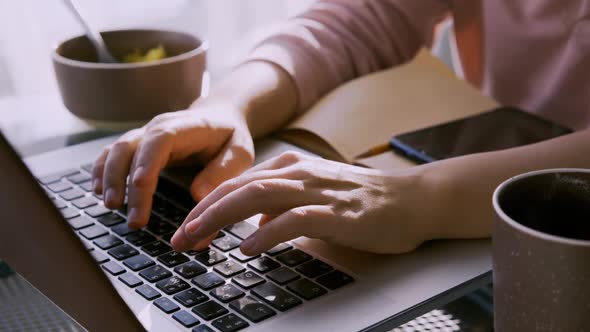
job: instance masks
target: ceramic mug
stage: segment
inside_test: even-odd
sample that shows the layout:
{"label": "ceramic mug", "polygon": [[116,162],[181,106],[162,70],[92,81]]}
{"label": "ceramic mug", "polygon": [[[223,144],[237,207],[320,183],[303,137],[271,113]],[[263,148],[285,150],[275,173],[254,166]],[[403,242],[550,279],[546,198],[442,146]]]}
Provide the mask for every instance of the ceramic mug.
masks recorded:
{"label": "ceramic mug", "polygon": [[493,203],[496,214],[493,235],[494,324],[496,331],[590,331],[590,169],[550,169],[526,173],[507,180],[497,188],[493,196]]}

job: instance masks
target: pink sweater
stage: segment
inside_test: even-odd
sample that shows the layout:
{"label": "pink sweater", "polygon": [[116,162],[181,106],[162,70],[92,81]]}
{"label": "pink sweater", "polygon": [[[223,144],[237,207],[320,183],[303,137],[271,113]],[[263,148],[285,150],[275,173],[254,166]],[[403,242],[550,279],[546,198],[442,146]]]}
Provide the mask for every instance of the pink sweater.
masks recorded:
{"label": "pink sweater", "polygon": [[298,88],[300,109],[304,110],[329,91],[348,80],[409,61],[421,47],[431,45],[435,25],[450,14],[454,18],[456,39],[465,77],[484,92],[504,104],[516,105],[576,129],[586,128],[590,123],[590,0],[342,0],[327,0],[318,2],[303,14],[290,20],[281,31],[262,42],[252,53],[251,58],[274,62],[291,74]]}

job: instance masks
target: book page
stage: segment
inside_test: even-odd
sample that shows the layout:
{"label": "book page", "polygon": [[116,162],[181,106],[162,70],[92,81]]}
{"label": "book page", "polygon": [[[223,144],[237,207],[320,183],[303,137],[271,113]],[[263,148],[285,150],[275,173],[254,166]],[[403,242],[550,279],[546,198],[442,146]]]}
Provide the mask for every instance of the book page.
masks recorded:
{"label": "book page", "polygon": [[392,169],[400,169],[412,167],[417,165],[416,163],[408,159],[396,154],[392,151],[388,151],[375,156],[361,159],[355,161],[356,165],[372,168],[383,170]]}
{"label": "book page", "polygon": [[[484,96],[476,89],[466,82],[459,79],[440,61],[424,50],[410,63],[356,79],[334,90],[316,104],[309,110],[290,124],[284,132],[285,136],[277,135],[282,139],[320,154],[314,147],[324,141],[345,161],[353,162],[355,158],[373,147],[387,142],[394,135],[476,114],[496,107],[497,103],[490,98]],[[299,136],[292,130],[299,131],[306,130],[318,136],[322,140],[307,141],[305,136]]]}

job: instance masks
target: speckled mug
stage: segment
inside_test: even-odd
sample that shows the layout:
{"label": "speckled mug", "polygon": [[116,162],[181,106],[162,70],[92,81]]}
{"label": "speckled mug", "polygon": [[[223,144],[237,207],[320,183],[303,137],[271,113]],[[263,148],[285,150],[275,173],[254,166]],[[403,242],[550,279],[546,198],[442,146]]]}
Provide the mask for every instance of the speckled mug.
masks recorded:
{"label": "speckled mug", "polygon": [[506,181],[497,188],[493,196],[493,205],[497,216],[493,232],[494,323],[496,331],[590,331],[590,169],[549,169],[522,174]]}

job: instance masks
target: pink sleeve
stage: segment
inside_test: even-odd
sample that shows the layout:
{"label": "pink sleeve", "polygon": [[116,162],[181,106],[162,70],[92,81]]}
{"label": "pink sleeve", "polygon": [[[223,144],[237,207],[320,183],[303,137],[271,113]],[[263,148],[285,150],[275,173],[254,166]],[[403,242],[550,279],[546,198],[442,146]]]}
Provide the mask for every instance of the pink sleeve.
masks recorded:
{"label": "pink sleeve", "polygon": [[249,60],[263,60],[272,62],[284,68],[294,79],[298,89],[300,111],[306,109],[328,92],[344,82],[363,75],[409,61],[421,47],[432,42],[434,26],[449,13],[449,4],[442,0],[326,0],[319,1],[303,14],[290,20],[279,32],[266,39],[256,47],[250,55]]}

